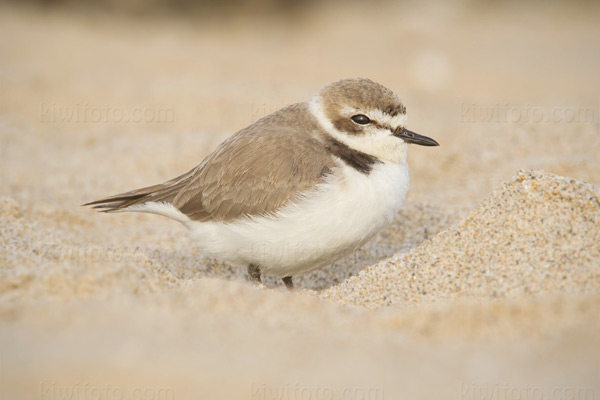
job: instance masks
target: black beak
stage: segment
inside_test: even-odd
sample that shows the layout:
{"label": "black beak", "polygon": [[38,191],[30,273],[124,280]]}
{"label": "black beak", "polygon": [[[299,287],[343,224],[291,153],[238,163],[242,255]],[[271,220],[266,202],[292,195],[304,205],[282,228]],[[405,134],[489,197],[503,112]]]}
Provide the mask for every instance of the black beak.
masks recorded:
{"label": "black beak", "polygon": [[439,146],[439,143],[433,139],[416,133],[406,129],[402,129],[395,132],[393,136],[400,138],[405,142],[425,146]]}

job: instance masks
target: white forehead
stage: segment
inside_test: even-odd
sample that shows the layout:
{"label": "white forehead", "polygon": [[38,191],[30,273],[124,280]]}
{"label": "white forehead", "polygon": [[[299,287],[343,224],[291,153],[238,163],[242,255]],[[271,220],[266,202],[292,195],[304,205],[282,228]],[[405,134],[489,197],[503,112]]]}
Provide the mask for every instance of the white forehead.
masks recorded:
{"label": "white forehead", "polygon": [[359,110],[355,108],[351,107],[343,107],[342,114],[349,117],[356,114],[364,114],[371,119],[381,124],[389,126],[393,128],[402,127],[406,127],[407,123],[407,114],[398,114],[393,116],[379,109],[363,110]]}

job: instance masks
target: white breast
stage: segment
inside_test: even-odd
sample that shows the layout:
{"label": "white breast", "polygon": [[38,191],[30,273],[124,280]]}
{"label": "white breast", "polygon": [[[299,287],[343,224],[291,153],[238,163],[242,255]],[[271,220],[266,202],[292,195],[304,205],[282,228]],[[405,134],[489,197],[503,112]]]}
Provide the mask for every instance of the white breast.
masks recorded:
{"label": "white breast", "polygon": [[208,223],[194,222],[185,223],[207,253],[213,256],[240,263],[252,263],[260,265],[262,272],[280,277],[301,274],[328,264],[356,249],[371,238],[393,219],[403,202],[408,189],[409,179],[407,163],[377,163],[368,175],[359,172],[341,162],[333,175],[315,190],[305,194],[273,215],[246,219],[231,223],[212,222]]}

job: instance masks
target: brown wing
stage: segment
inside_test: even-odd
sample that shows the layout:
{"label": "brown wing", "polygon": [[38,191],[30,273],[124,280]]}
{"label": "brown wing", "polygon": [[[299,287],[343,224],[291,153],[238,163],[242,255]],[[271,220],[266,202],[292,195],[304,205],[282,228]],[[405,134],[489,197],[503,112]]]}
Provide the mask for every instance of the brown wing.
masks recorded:
{"label": "brown wing", "polygon": [[185,174],[162,184],[136,190],[90,203],[108,211],[120,211],[130,206],[153,201],[170,202],[193,221],[230,221],[243,216],[256,216],[273,212],[294,198],[298,193],[314,188],[334,166],[334,161],[318,140],[312,135],[318,127],[307,112],[303,104],[298,104],[271,115],[244,129],[224,142],[197,167]]}

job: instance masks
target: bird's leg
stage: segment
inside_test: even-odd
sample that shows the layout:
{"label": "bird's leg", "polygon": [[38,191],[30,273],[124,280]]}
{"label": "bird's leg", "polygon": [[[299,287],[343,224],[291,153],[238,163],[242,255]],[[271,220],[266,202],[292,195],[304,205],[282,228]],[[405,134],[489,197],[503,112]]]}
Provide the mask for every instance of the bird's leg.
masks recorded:
{"label": "bird's leg", "polygon": [[261,279],[261,275],[260,266],[255,264],[249,264],[248,267],[248,274],[252,282],[259,284],[262,283]]}
{"label": "bird's leg", "polygon": [[294,286],[292,278],[292,276],[287,276],[283,278],[282,279],[285,285],[289,290],[293,290]]}

